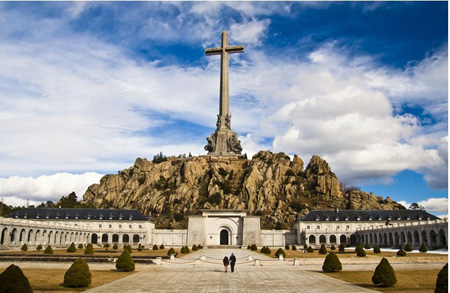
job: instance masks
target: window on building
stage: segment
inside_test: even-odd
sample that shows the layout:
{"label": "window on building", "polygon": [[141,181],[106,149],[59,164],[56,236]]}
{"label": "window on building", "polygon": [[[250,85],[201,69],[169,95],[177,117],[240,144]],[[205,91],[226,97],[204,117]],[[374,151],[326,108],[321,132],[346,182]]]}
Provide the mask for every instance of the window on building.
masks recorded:
{"label": "window on building", "polygon": [[109,228],[112,228],[112,226],[113,225],[109,224]]}
{"label": "window on building", "polygon": [[[142,228],[142,225],[139,225],[139,228]],[[309,228],[308,227],[308,229],[309,229]]]}
{"label": "window on building", "polygon": [[122,228],[122,225],[120,223],[119,228]]}
{"label": "window on building", "polygon": [[129,228],[133,228],[133,225],[129,225]]}
{"label": "window on building", "polygon": [[99,228],[102,228],[102,224],[99,224]]}
{"label": "window on building", "polygon": [[315,229],[320,229],[320,225],[319,225],[315,227],[317,228]]}
{"label": "window on building", "polygon": [[337,229],[340,229],[340,226],[338,224]]}
{"label": "window on building", "polygon": [[347,224],[346,229],[350,229],[350,225],[348,225]]}

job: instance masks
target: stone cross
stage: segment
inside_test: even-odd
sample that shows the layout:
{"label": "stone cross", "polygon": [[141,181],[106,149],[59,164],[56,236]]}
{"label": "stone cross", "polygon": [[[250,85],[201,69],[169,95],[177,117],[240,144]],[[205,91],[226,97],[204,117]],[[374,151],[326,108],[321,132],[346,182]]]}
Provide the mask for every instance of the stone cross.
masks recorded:
{"label": "stone cross", "polygon": [[228,31],[222,31],[222,38],[221,47],[205,49],[205,55],[221,55],[221,66],[220,89],[220,105],[218,118],[217,125],[217,129],[222,129],[224,128],[231,129],[231,120],[229,108],[229,58],[228,54],[236,53],[240,53],[244,52],[244,46],[228,46]]}

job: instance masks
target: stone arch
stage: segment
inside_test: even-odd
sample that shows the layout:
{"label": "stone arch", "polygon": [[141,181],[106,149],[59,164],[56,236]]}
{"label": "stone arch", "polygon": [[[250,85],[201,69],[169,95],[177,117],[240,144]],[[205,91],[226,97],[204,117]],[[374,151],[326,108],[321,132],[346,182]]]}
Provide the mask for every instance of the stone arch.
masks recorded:
{"label": "stone arch", "polygon": [[54,243],[52,243],[53,238],[53,234],[54,234],[52,230],[51,229],[48,235],[48,242],[46,242],[50,245]]}
{"label": "stone arch", "polygon": [[382,233],[379,233],[378,236],[378,243],[381,247],[383,243],[383,240]]}
{"label": "stone arch", "polygon": [[103,234],[101,238],[101,242],[104,243],[108,243],[108,234]]}
{"label": "stone arch", "polygon": [[376,233],[373,235],[374,241],[374,245],[378,244],[378,235]]}
{"label": "stone arch", "polygon": [[347,243],[347,239],[346,235],[341,235],[340,238],[340,242],[342,245],[342,242],[345,246]]}
{"label": "stone arch", "polygon": [[5,245],[7,244],[8,236],[8,228],[6,227],[5,226],[2,230],[0,240],[0,245]]}
{"label": "stone arch", "polygon": [[406,242],[405,232],[404,234],[403,230],[400,235],[400,238],[401,244],[405,244]]}
{"label": "stone arch", "polygon": [[437,244],[437,235],[438,237],[437,233],[433,230],[431,230],[429,234],[430,234],[430,238],[429,236],[431,246],[436,246]]}
{"label": "stone arch", "polygon": [[350,244],[353,246],[357,244],[357,238],[355,234],[352,234],[350,237]]}
{"label": "stone arch", "polygon": [[336,235],[330,235],[330,244],[336,244],[337,242],[337,240]]}
{"label": "stone arch", "polygon": [[15,228],[13,228],[10,235],[10,242],[11,244],[15,244],[15,242],[17,239],[17,229]]}
{"label": "stone arch", "polygon": [[384,233],[383,238],[383,246],[388,246],[388,238],[387,233]]}
{"label": "stone arch", "polygon": [[58,242],[59,238],[59,233],[61,232],[57,231],[55,232],[54,241],[55,244],[60,244],[59,240]]}
{"label": "stone arch", "polygon": [[311,244],[315,245],[316,243],[316,237],[314,235],[310,235],[309,238],[309,244]]}
{"label": "stone arch", "polygon": [[439,232],[439,246],[444,247],[448,246],[447,245],[447,242],[445,232],[443,229],[440,229]]}
{"label": "stone arch", "polygon": [[138,234],[134,234],[133,237],[133,243],[139,243],[140,241],[140,236]]}
{"label": "stone arch", "polygon": [[422,230],[422,243],[424,243],[428,245],[428,238],[427,234],[425,230]]}
{"label": "stone arch", "polygon": [[324,235],[320,235],[319,238],[319,244],[326,244],[326,236]]}
{"label": "stone arch", "polygon": [[416,245],[420,245],[420,235],[418,231],[416,229],[414,232],[414,241]]}
{"label": "stone arch", "polygon": [[129,243],[130,241],[130,236],[128,234],[124,234],[122,237],[122,242],[125,243]]}
{"label": "stone arch", "polygon": [[407,234],[407,242],[411,244],[411,245],[413,244],[413,240],[411,231],[408,231]]}
{"label": "stone arch", "polygon": [[114,243],[118,243],[119,241],[119,235],[117,234],[113,234],[112,237],[112,242]]}
{"label": "stone arch", "polygon": [[32,244],[33,242],[33,231],[34,233],[33,229],[30,229],[28,232],[27,239],[27,243]]}
{"label": "stone arch", "polygon": [[20,243],[21,243],[25,242],[26,232],[25,228],[22,228],[20,233],[19,242]]}
{"label": "stone arch", "polygon": [[220,231],[220,237],[219,235],[220,243],[218,244],[223,245],[229,245],[230,243],[230,239],[229,239],[231,235],[230,235],[231,233],[226,228],[222,228]]}
{"label": "stone arch", "polygon": [[93,244],[97,244],[98,242],[98,235],[95,233],[94,232],[91,236],[91,243]]}
{"label": "stone arch", "polygon": [[395,232],[394,235],[394,245],[395,247],[399,247],[400,245],[400,237],[398,232]]}
{"label": "stone arch", "polygon": [[41,244],[41,233],[39,229],[38,229],[35,234],[35,244]]}
{"label": "stone arch", "polygon": [[64,243],[64,231],[61,231],[60,236],[59,243],[62,244]]}
{"label": "stone arch", "polygon": [[369,236],[369,243],[372,244],[373,244],[373,236],[371,233]]}
{"label": "stone arch", "polygon": [[388,244],[389,246],[393,246],[394,244],[393,235],[391,231],[389,234],[389,239]]}

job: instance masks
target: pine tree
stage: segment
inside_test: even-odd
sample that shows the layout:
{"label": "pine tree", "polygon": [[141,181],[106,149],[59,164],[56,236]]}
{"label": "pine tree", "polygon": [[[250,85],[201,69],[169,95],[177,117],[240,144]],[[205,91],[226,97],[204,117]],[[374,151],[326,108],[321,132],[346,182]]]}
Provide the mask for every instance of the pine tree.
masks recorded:
{"label": "pine tree", "polygon": [[152,248],[152,250],[158,250],[159,249],[157,245],[155,243]]}
{"label": "pine tree", "polygon": [[338,257],[334,252],[330,252],[325,259],[322,269],[325,272],[337,272],[342,270],[342,265]]}
{"label": "pine tree", "polygon": [[63,286],[68,287],[88,287],[91,283],[91,275],[88,264],[85,260],[80,258],[80,259],[74,261],[74,262],[71,266],[66,272],[64,276],[64,281]]}
{"label": "pine tree", "polygon": [[0,292],[17,293],[31,293],[32,289],[27,277],[23,273],[21,269],[17,265],[12,264],[4,270],[0,275]]}
{"label": "pine tree", "polygon": [[379,285],[385,287],[391,287],[396,284],[397,280],[394,270],[387,259],[383,258],[380,262],[376,268],[373,276],[372,277],[372,281],[375,285]]}
{"label": "pine tree", "polygon": [[89,243],[89,245],[88,243],[84,252],[84,254],[94,254],[94,252],[92,244]]}
{"label": "pine tree", "polygon": [[124,271],[134,271],[135,267],[135,264],[128,250],[129,249],[124,249],[122,253],[118,259],[116,263],[116,269]]}
{"label": "pine tree", "polygon": [[83,249],[83,247],[84,249],[83,244],[80,243],[78,246],[78,249]]}
{"label": "pine tree", "polygon": [[38,251],[42,250],[42,246],[43,245],[39,244],[36,249]]}
{"label": "pine tree", "polygon": [[323,255],[327,254],[327,250],[325,246],[325,244],[322,244],[318,252],[320,254],[325,254]]}
{"label": "pine tree", "polygon": [[193,251],[197,251],[198,249],[197,245],[195,243],[192,248]]}
{"label": "pine tree", "polygon": [[441,270],[438,274],[437,277],[436,284],[435,293],[447,293],[448,291],[448,262]]}
{"label": "pine tree", "polygon": [[115,243],[112,248],[115,250],[119,249],[118,248],[118,247],[117,243]]}
{"label": "pine tree", "polygon": [[401,250],[397,251],[397,256],[401,256],[402,257],[407,255],[405,251],[403,249],[399,249]]}
{"label": "pine tree", "polygon": [[409,252],[413,251],[413,249],[412,245],[408,242],[405,246],[404,250],[407,252]]}
{"label": "pine tree", "polygon": [[419,249],[420,252],[426,253],[427,251],[427,247],[425,243],[422,243],[422,244]]}
{"label": "pine tree", "polygon": [[373,250],[375,254],[376,253],[381,253],[381,251],[379,245],[376,245]]}
{"label": "pine tree", "polygon": [[358,257],[365,257],[366,255],[365,251],[361,244],[359,244],[356,246],[356,250],[355,248]]}
{"label": "pine tree", "polygon": [[23,244],[23,246],[21,248],[22,251],[27,251],[28,249],[27,245],[25,244]]}
{"label": "pine tree", "polygon": [[48,245],[44,252],[44,254],[53,254],[53,251],[51,246],[49,245]]}
{"label": "pine tree", "polygon": [[128,251],[129,255],[130,254],[132,253],[132,249],[131,245],[127,245],[123,248]]}
{"label": "pine tree", "polygon": [[66,251],[69,253],[73,253],[76,252],[76,248],[74,243],[72,242],[70,246],[68,247]]}

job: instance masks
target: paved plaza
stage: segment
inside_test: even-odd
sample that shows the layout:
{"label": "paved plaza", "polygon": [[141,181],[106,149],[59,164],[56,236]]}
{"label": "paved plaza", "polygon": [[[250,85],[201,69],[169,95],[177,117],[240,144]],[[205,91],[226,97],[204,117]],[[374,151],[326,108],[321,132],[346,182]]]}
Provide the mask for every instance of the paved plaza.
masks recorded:
{"label": "paved plaza", "polygon": [[[137,266],[138,273],[87,291],[92,293],[97,292],[103,292],[107,293],[116,292],[218,292],[308,292],[375,292],[327,276],[316,271],[307,271],[304,267],[291,265],[248,250],[234,249],[204,249],[172,261],[165,261],[160,265]],[[229,256],[233,252],[238,259],[234,273],[225,273],[221,260],[225,255]],[[263,266],[254,266],[254,261],[247,260],[249,255],[262,261]],[[197,261],[203,254],[205,261]]]}

